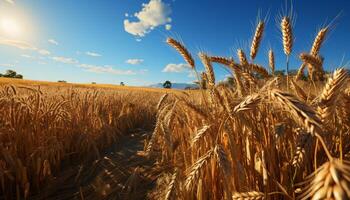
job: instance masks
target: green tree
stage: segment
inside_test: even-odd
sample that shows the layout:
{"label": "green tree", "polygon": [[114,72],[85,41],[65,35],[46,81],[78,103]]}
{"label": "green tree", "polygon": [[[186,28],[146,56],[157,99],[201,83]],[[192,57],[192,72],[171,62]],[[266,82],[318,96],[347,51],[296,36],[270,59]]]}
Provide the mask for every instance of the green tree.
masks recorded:
{"label": "green tree", "polygon": [[0,77],[12,78],[23,79],[23,75],[19,74],[17,74],[17,72],[13,70],[8,70],[4,73],[6,74],[0,74]]}
{"label": "green tree", "polygon": [[23,75],[19,74],[16,74],[14,78],[21,79],[23,79]]}
{"label": "green tree", "polygon": [[225,82],[226,82],[228,86],[233,87],[235,84],[234,78],[232,76],[228,76],[230,77],[227,77]]}
{"label": "green tree", "polygon": [[276,70],[275,72],[275,76],[284,76],[285,74],[285,70]]}
{"label": "green tree", "polygon": [[172,87],[172,83],[168,80],[163,83],[163,87],[169,89]]}

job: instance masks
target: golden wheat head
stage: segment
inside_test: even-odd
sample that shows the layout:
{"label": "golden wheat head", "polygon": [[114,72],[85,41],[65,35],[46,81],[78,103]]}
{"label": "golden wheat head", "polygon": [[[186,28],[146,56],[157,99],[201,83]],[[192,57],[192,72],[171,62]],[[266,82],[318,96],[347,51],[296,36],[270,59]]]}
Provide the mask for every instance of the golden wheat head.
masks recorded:
{"label": "golden wheat head", "polygon": [[169,45],[176,49],[182,56],[187,63],[194,69],[195,68],[195,64],[194,60],[189,52],[182,43],[179,42],[174,39],[169,37],[166,41]]}
{"label": "golden wheat head", "polygon": [[286,17],[283,17],[280,25],[281,25],[282,38],[283,46],[284,53],[288,56],[291,54],[293,45],[293,39],[292,26],[290,18],[288,16],[284,16]]}
{"label": "golden wheat head", "polygon": [[263,21],[260,21],[257,26],[255,32],[254,36],[252,40],[250,52],[250,56],[252,60],[254,60],[257,54],[259,47],[260,44],[263,36],[264,29],[264,25],[265,25]]}

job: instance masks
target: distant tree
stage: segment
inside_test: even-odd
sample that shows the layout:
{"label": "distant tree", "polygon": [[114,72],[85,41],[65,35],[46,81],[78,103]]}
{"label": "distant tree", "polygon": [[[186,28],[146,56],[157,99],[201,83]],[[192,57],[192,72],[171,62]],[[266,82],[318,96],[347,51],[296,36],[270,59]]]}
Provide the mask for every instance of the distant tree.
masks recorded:
{"label": "distant tree", "polygon": [[120,82],[120,86],[125,86],[124,82]]}
{"label": "distant tree", "polygon": [[227,85],[231,87],[235,85],[235,82],[233,77],[232,76],[228,76],[230,77],[227,77],[225,81],[227,84]]}
{"label": "distant tree", "polygon": [[298,70],[294,69],[293,70],[289,70],[289,75],[292,76],[296,76],[298,72]]}
{"label": "distant tree", "polygon": [[163,83],[163,87],[169,89],[172,87],[172,83],[168,80]]}
{"label": "distant tree", "polygon": [[91,84],[96,84],[96,82],[92,82]]}
{"label": "distant tree", "polygon": [[285,70],[275,70],[275,76],[284,76],[285,74]]}
{"label": "distant tree", "polygon": [[13,78],[18,74],[14,71],[12,70],[7,70],[5,74],[4,73],[4,77]]}
{"label": "distant tree", "polygon": [[19,74],[17,74],[17,72],[13,70],[8,70],[4,73],[6,74],[0,74],[0,77],[12,78],[23,79],[23,75]]}
{"label": "distant tree", "polygon": [[16,74],[14,78],[21,79],[23,79],[23,76],[20,74]]}
{"label": "distant tree", "polygon": [[59,83],[67,83],[67,81],[63,80],[58,80]]}

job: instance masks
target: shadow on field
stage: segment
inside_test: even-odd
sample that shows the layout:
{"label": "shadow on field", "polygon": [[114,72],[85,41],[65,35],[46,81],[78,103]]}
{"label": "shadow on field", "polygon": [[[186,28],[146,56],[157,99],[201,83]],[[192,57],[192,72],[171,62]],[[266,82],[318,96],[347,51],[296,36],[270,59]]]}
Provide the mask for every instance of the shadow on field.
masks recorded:
{"label": "shadow on field", "polygon": [[143,151],[144,147],[144,142],[152,133],[141,130],[135,130],[132,133],[122,137],[119,142],[109,149],[104,156],[99,159],[94,161],[91,165],[81,165],[63,171],[50,181],[40,194],[31,199],[120,199],[145,199],[148,193],[154,186],[155,181],[162,170],[156,167],[153,159],[149,159],[145,156]]}

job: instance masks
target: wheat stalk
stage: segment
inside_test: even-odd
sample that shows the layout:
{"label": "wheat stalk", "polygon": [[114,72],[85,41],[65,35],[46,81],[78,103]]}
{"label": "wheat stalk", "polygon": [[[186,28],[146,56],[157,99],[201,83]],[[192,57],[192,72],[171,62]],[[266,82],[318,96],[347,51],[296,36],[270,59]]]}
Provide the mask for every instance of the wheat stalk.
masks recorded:
{"label": "wheat stalk", "polygon": [[210,56],[210,61],[212,62],[219,63],[226,66],[232,66],[230,65],[234,64],[234,62],[233,58],[229,58],[218,56]]}
{"label": "wheat stalk", "polygon": [[262,97],[258,94],[252,94],[250,95],[249,95],[240,103],[236,106],[234,107],[233,111],[234,113],[238,113],[243,111],[252,109],[252,108],[256,107],[256,105],[260,102],[261,98]]}
{"label": "wheat stalk", "polygon": [[337,69],[329,79],[322,92],[319,99],[319,104],[317,110],[319,115],[322,120],[322,121],[326,121],[329,117],[333,115],[338,97],[347,80],[348,75],[346,70],[342,68],[341,69]]}
{"label": "wheat stalk", "polygon": [[257,25],[254,36],[252,40],[250,52],[250,56],[252,60],[254,60],[257,54],[259,47],[260,44],[263,36],[264,28],[264,23],[263,21],[259,21],[259,23]]}
{"label": "wheat stalk", "polygon": [[239,59],[240,63],[241,66],[244,67],[248,65],[248,61],[246,56],[243,50],[242,49],[238,49],[237,51],[237,55]]}
{"label": "wheat stalk", "polygon": [[174,39],[169,37],[166,41],[169,45],[176,49],[182,56],[184,59],[192,68],[193,69],[195,68],[195,64],[194,60],[189,52],[182,43],[179,42]]}
{"label": "wheat stalk", "polygon": [[297,74],[295,78],[297,80],[301,79],[302,75],[303,77],[305,66],[306,68],[306,63],[302,63],[298,70]]}
{"label": "wheat stalk", "polygon": [[350,199],[350,162],[348,161],[335,159],[325,163],[306,178],[306,181],[300,184],[307,186],[303,189],[303,193],[299,197],[299,199],[304,200],[311,198],[314,199]]}
{"label": "wheat stalk", "polygon": [[275,100],[292,114],[294,120],[300,124],[300,125],[305,127],[309,132],[313,134],[317,133],[319,134],[322,132],[320,119],[317,116],[315,111],[310,107],[304,103],[303,103],[297,99],[292,95],[278,90],[274,89],[270,91],[270,96],[271,96],[273,100]]}
{"label": "wheat stalk", "polygon": [[200,52],[198,55],[202,62],[206,70],[208,80],[208,84],[212,89],[215,85],[215,77],[212,65],[210,59],[210,57],[205,54],[206,53]]}
{"label": "wheat stalk", "polygon": [[207,133],[208,133],[211,127],[211,125],[205,125],[200,129],[199,129],[191,141],[191,145],[192,147]]}
{"label": "wheat stalk", "polygon": [[255,191],[251,191],[249,192],[234,192],[232,196],[232,200],[260,200],[265,199],[265,194],[261,192]]}
{"label": "wheat stalk", "polygon": [[304,91],[295,81],[291,79],[292,87],[299,98],[303,100],[305,102],[306,102],[308,98],[307,95]]}
{"label": "wheat stalk", "polygon": [[293,157],[292,161],[292,165],[295,167],[299,167],[300,168],[302,163],[303,163],[305,159],[306,147],[307,143],[308,143],[310,138],[311,138],[309,133],[307,133],[303,132],[299,134],[299,140],[297,144],[296,150]]}
{"label": "wheat stalk", "polygon": [[269,61],[269,65],[272,73],[274,76],[275,68],[275,59],[274,54],[272,49],[270,49],[268,53]]}
{"label": "wheat stalk", "polygon": [[188,191],[189,190],[193,187],[193,184],[197,182],[196,178],[197,179],[199,174],[205,167],[206,163],[208,163],[212,158],[214,154],[214,148],[212,148],[195,162],[190,168],[190,170],[188,175],[186,178],[185,183],[185,187]]}
{"label": "wheat stalk", "polygon": [[269,77],[268,76],[268,72],[263,66],[256,64],[250,64],[248,65],[251,71],[254,71],[258,73],[264,77],[265,78]]}
{"label": "wheat stalk", "polygon": [[329,28],[327,27],[321,29],[320,30],[316,36],[311,49],[310,54],[314,56],[317,56],[319,53],[319,49],[320,51],[321,46],[324,41]]}
{"label": "wheat stalk", "polygon": [[175,188],[176,184],[176,181],[178,176],[178,172],[176,168],[175,171],[172,176],[171,179],[171,180],[168,187],[167,186],[166,194],[164,200],[168,200],[173,199],[170,197],[173,197],[176,187]]}
{"label": "wheat stalk", "polygon": [[322,58],[318,56],[314,56],[306,53],[301,53],[299,57],[303,62],[308,64],[309,74],[310,77],[313,81],[313,74],[316,73],[320,74],[321,78],[323,75],[323,69],[322,64],[323,66],[323,60]]}
{"label": "wheat stalk", "polygon": [[168,96],[168,93],[167,93],[163,95],[162,95],[156,107],[158,111],[161,107],[162,107],[163,103]]}
{"label": "wheat stalk", "polygon": [[292,26],[290,18],[287,16],[286,16],[282,18],[281,23],[281,30],[282,34],[283,48],[284,52],[288,57],[291,53],[293,44],[293,39]]}

